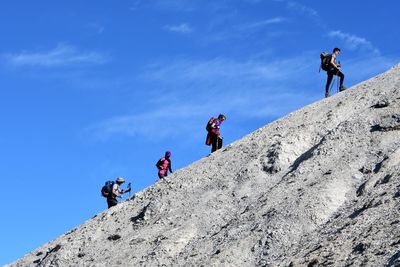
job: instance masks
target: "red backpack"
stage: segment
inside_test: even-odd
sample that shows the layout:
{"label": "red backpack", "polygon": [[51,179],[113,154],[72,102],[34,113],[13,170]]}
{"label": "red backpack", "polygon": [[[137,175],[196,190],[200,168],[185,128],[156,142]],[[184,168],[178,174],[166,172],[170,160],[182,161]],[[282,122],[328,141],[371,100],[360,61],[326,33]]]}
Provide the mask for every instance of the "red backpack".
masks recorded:
{"label": "red backpack", "polygon": [[206,125],[206,129],[208,132],[212,130],[211,125],[212,127],[212,124],[216,118],[215,117],[211,117],[209,121],[208,121]]}

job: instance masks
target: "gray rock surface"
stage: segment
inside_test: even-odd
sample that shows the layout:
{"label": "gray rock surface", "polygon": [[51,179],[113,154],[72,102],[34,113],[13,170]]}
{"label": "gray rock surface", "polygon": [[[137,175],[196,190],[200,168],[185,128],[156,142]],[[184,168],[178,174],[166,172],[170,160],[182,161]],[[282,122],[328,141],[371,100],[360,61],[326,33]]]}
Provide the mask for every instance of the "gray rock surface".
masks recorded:
{"label": "gray rock surface", "polygon": [[184,168],[140,192],[133,198],[92,218],[73,230],[34,251],[8,266],[293,266],[400,266],[400,64],[387,72],[357,85],[346,91],[303,108],[261,128],[219,151]]}

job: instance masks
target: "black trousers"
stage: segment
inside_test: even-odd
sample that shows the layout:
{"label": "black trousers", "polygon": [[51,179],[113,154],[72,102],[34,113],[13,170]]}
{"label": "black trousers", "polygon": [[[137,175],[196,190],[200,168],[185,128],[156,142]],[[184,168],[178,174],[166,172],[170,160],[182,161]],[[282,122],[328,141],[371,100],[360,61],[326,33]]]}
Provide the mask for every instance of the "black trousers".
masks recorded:
{"label": "black trousers", "polygon": [[161,179],[165,177],[167,177],[167,173],[164,174],[158,173],[158,177]]}
{"label": "black trousers", "polygon": [[211,132],[210,133],[210,137],[212,149],[211,147],[211,153],[221,148],[222,148],[223,139],[218,136],[215,134]]}
{"label": "black trousers", "polygon": [[342,87],[343,85],[344,79],[344,75],[341,71],[337,69],[332,69],[334,70],[327,71],[327,77],[326,88],[326,93],[329,93],[329,88],[331,83],[334,76],[335,75],[339,77],[340,78],[339,87]]}
{"label": "black trousers", "polygon": [[118,203],[118,201],[114,198],[107,198],[108,209],[109,208],[110,208],[117,205]]}

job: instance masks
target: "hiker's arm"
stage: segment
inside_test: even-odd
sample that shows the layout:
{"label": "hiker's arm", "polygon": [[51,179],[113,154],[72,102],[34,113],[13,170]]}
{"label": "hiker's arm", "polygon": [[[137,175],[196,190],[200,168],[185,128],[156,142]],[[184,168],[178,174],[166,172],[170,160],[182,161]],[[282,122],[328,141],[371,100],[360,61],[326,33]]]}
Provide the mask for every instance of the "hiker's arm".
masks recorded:
{"label": "hiker's arm", "polygon": [[212,122],[211,128],[211,132],[219,136],[220,132],[219,134],[219,129],[215,122],[213,124]]}
{"label": "hiker's arm", "polygon": [[131,191],[131,183],[128,183],[128,185],[126,189],[122,191],[124,191],[124,193],[127,193]]}
{"label": "hiker's arm", "polygon": [[117,197],[119,194],[119,192],[118,187],[113,186],[112,192],[113,196]]}
{"label": "hiker's arm", "polygon": [[127,190],[129,189],[120,189],[119,192],[119,196],[122,197],[124,193],[130,192]]}
{"label": "hiker's arm", "polygon": [[170,173],[173,173],[172,168],[172,164],[170,160],[169,163],[169,169]]}
{"label": "hiker's arm", "polygon": [[162,165],[163,165],[161,161],[161,158],[157,163],[156,165],[157,169],[162,170],[163,169]]}
{"label": "hiker's arm", "polygon": [[212,132],[213,133],[218,136],[220,135],[220,133],[218,129],[213,129]]}
{"label": "hiker's arm", "polygon": [[131,183],[128,183],[127,187],[128,188],[119,190],[120,195],[122,198],[122,195],[131,191]]}
{"label": "hiker's arm", "polygon": [[334,68],[339,69],[340,69],[340,65],[337,65],[335,62],[335,57],[332,56],[330,62],[330,63]]}

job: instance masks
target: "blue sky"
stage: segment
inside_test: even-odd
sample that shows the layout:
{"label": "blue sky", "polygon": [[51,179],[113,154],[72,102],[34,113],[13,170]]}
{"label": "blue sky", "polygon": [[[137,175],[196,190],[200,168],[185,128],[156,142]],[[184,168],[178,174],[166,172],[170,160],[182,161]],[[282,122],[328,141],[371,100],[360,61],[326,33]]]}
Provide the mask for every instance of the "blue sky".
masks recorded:
{"label": "blue sky", "polygon": [[2,130],[0,136],[0,173],[4,189],[0,197],[3,215],[0,230],[0,264],[8,263],[75,227],[107,207],[99,192],[104,181],[121,176],[132,182],[135,192],[157,182],[155,163],[168,150],[172,151],[173,169],[180,169],[208,154],[210,148],[204,145],[206,121],[212,116],[223,112],[227,117],[221,129],[226,145],[286,114],[323,97],[326,74],[318,72],[320,52],[337,46],[343,50],[340,57],[346,77],[345,84],[351,86],[384,71],[399,62],[399,1],[349,1],[340,0],[327,4],[323,1],[259,0],[205,0],[33,1],[2,1],[0,5],[0,106]]}

